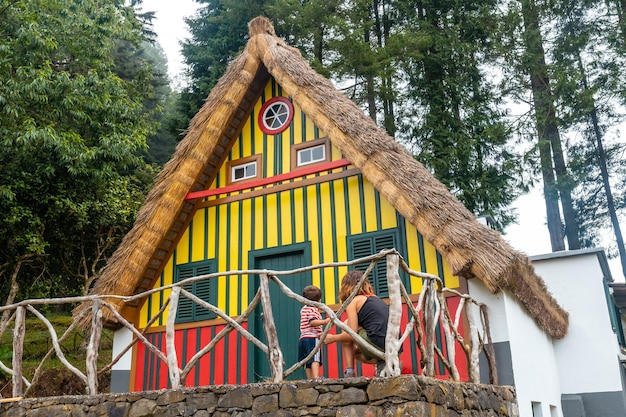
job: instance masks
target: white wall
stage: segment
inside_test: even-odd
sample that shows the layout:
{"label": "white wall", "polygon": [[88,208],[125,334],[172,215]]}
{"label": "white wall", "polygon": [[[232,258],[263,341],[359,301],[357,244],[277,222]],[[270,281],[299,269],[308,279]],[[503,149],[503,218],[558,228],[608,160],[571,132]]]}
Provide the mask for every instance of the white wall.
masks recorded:
{"label": "white wall", "polygon": [[505,293],[491,294],[479,280],[475,279],[469,282],[469,293],[471,297],[486,304],[491,326],[492,339],[494,343],[509,343],[519,410],[519,415],[523,417],[540,417],[539,414],[545,417],[561,417],[561,395],[559,387],[559,376],[554,355],[551,339],[542,332],[517,301]]}
{"label": "white wall", "polygon": [[550,291],[560,304],[569,314],[569,326],[567,334],[563,339],[553,341],[559,373],[561,389],[564,394],[571,394],[622,391],[622,386],[618,363],[619,344],[612,329],[602,280],[607,271],[602,270],[598,257],[598,250],[582,250],[531,257],[536,272],[543,278]]}
{"label": "white wall", "polygon": [[[556,362],[552,339],[541,330],[518,301],[510,296],[506,295],[505,301],[509,326],[511,352],[520,416],[537,417],[542,416],[546,417],[550,416],[550,407],[556,408],[556,416],[562,416],[561,405],[561,391],[559,385],[559,375]],[[535,409],[533,412],[533,403],[535,403]],[[541,415],[537,411],[541,409]]]}
{"label": "white wall", "polygon": [[[113,346],[112,353],[112,360],[124,349],[131,343],[133,339],[133,335],[131,331],[125,327],[122,327],[114,332]],[[116,364],[113,365],[112,370],[130,370],[132,361],[132,349],[129,349]]]}

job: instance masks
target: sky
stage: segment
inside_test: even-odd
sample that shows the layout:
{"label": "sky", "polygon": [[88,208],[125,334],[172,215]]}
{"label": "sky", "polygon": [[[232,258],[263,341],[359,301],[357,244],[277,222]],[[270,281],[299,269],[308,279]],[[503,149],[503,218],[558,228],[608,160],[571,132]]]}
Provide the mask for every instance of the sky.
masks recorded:
{"label": "sky", "polygon": [[[175,86],[184,82],[183,71],[184,67],[180,52],[180,42],[189,37],[186,24],[183,19],[194,15],[199,5],[192,0],[143,0],[143,11],[155,11],[154,29],[157,34],[158,40],[168,59],[168,73]],[[503,237],[512,247],[530,256],[544,254],[551,252],[549,233],[546,224],[545,206],[542,193],[540,188],[535,188],[529,193],[517,199],[514,204],[518,217],[518,223],[510,226],[505,229]],[[617,281],[624,281],[620,266],[619,259],[608,260],[613,279]]]}

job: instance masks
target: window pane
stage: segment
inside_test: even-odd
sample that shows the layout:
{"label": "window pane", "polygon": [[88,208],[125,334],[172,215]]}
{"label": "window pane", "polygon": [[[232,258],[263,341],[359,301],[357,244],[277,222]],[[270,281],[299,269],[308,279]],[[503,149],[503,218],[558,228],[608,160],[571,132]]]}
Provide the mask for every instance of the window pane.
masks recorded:
{"label": "window pane", "polygon": [[311,154],[309,149],[307,149],[299,151],[299,165],[307,164],[307,163],[311,162]]}
{"label": "window pane", "polygon": [[254,164],[249,164],[245,167],[246,171],[246,177],[248,178],[257,176],[256,175],[256,165]]}
{"label": "window pane", "polygon": [[243,179],[245,174],[245,169],[242,167],[236,167],[232,169],[234,174],[233,176],[234,180],[236,180]]}
{"label": "window pane", "polygon": [[325,159],[325,150],[324,146],[319,146],[311,149],[312,155],[312,160],[316,161],[320,161]]}

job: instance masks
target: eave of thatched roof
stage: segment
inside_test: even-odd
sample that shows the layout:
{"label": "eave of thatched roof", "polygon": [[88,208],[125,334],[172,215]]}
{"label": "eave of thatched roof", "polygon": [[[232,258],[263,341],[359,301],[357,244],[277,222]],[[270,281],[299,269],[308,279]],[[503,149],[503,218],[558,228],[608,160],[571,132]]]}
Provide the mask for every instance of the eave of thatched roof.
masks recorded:
{"label": "eave of thatched roof", "polygon": [[92,292],[103,294],[131,295],[139,288],[146,288],[153,276],[146,271],[158,271],[176,240],[176,230],[187,224],[187,216],[192,214],[193,206],[183,198],[188,192],[202,189],[213,180],[211,167],[219,167],[238,132],[236,120],[245,118],[247,109],[258,96],[259,87],[268,71],[292,99],[327,136],[331,142],[375,187],[445,258],[453,274],[468,278],[479,278],[491,292],[508,290],[522,303],[541,328],[555,338],[562,338],[567,332],[568,316],[549,293],[543,281],[536,273],[527,256],[511,248],[498,233],[480,224],[468,210],[405,149],[379,127],[326,79],[310,68],[297,49],[290,47],[275,35],[272,24],[266,18],[258,17],[250,22],[250,40],[241,55],[235,59],[209,96],[205,104],[192,121],[186,136],[177,148],[172,160],[164,167],[138,216],[137,221],[109,262]]}

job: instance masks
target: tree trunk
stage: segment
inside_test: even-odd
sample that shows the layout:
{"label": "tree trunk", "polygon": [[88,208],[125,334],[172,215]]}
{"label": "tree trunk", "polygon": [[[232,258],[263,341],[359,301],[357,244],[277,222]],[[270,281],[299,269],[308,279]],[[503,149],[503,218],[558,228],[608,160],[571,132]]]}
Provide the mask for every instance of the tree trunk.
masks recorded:
{"label": "tree trunk", "polygon": [[[547,222],[553,252],[565,250],[564,238],[559,207],[559,195],[561,188],[557,183],[553,163],[561,164],[558,157],[553,161],[556,146],[556,151],[562,157],[559,132],[556,124],[554,107],[552,94],[550,89],[542,37],[540,31],[537,11],[531,0],[522,0],[521,2],[524,25],[524,39],[526,51],[528,57],[528,69],[530,77],[539,147],[541,164],[544,186],[544,196],[546,204]],[[571,204],[571,196],[566,192],[565,202]],[[577,230],[568,224],[568,231]],[[576,236],[575,242],[579,241]]]}
{"label": "tree trunk", "polygon": [[[611,188],[606,158],[606,154],[603,145],[597,110],[594,99],[594,104],[590,112],[590,116],[593,128],[598,165],[600,169],[604,191],[606,196],[607,206],[616,240],[623,274],[626,279],[626,250],[622,233],[617,214],[614,200]],[[578,54],[578,62],[582,77],[584,90],[588,92],[588,84],[581,57]]]}

